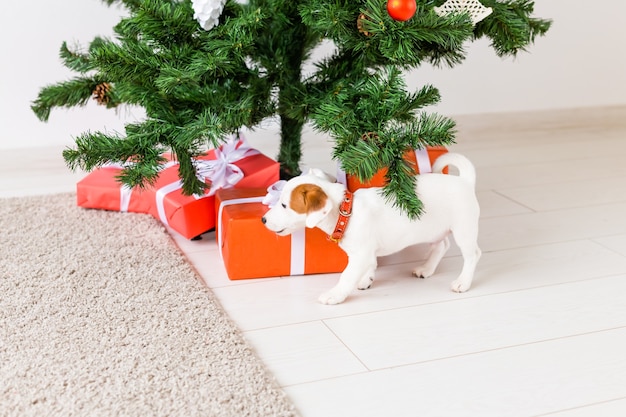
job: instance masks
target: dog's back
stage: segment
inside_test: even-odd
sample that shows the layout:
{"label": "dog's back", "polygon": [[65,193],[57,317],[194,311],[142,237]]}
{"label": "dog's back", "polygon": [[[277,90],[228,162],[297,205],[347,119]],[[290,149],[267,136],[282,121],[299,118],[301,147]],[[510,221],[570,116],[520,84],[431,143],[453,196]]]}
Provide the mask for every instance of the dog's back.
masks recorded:
{"label": "dog's back", "polygon": [[[358,189],[355,193],[354,212],[369,213],[364,216],[354,216],[352,228],[369,228],[369,237],[378,242],[377,255],[381,256],[392,253],[419,242],[431,242],[440,240],[452,230],[477,221],[479,214],[479,207],[475,194],[476,172],[471,162],[461,154],[447,153],[438,158],[433,166],[433,174],[418,175],[416,192],[423,204],[423,212],[418,220],[412,220],[402,211],[385,200],[379,188]],[[459,175],[441,174],[444,168],[452,164],[458,171]]]}

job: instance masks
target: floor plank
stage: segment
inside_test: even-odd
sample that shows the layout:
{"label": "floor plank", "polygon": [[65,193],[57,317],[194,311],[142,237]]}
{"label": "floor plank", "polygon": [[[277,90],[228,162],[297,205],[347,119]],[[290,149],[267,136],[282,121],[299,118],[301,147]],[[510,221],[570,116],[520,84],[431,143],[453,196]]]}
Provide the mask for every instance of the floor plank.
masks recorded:
{"label": "floor plank", "polygon": [[[287,394],[297,403],[304,417],[377,417],[385,415],[397,417],[474,417],[529,417],[621,399],[626,396],[626,360],[623,353],[626,348],[626,328],[605,331],[559,339],[400,367],[286,387]],[[613,404],[622,411],[624,402]],[[590,417],[597,414],[581,414]]]}

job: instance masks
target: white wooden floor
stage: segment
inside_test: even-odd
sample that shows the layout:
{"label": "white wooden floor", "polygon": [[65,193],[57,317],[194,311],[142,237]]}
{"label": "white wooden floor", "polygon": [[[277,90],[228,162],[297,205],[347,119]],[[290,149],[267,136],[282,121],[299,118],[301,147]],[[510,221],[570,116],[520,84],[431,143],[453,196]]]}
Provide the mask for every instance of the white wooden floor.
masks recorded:
{"label": "white wooden floor", "polygon": [[[472,289],[463,295],[451,292],[448,286],[460,269],[461,260],[454,246],[434,276],[426,280],[411,278],[412,261],[421,257],[421,250],[409,250],[381,261],[375,284],[369,291],[357,291],[343,304],[331,307],[316,303],[317,296],[336,282],[337,274],[229,282],[221,264],[212,233],[197,242],[174,237],[304,417],[374,417],[387,416],[500,417],[509,416],[600,417],[626,415],[626,107],[458,117],[459,127],[458,144],[451,149],[465,154],[475,163],[478,173],[478,194],[482,209],[480,239],[483,256],[479,264]],[[82,174],[72,174],[64,168],[59,149],[5,151],[0,174],[0,196],[71,191]],[[307,134],[304,165],[335,170],[329,155],[330,144]],[[273,157],[276,144],[255,134],[250,142]]]}

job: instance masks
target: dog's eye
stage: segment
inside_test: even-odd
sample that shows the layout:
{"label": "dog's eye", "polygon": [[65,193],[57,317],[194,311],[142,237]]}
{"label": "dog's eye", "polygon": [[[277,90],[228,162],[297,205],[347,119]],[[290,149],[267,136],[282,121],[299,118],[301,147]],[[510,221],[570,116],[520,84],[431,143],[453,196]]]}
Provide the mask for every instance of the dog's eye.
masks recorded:
{"label": "dog's eye", "polygon": [[281,206],[284,208],[286,208],[286,204],[282,203],[281,202]]}

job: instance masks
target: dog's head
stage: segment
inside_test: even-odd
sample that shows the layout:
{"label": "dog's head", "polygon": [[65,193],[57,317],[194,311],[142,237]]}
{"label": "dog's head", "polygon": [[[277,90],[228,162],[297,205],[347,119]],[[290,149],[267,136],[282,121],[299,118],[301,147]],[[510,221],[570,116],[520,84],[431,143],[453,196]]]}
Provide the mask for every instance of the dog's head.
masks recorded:
{"label": "dog's head", "polygon": [[281,192],[279,200],[265,215],[261,220],[268,229],[282,236],[287,235],[297,230],[316,227],[332,210],[334,204],[329,197],[327,192],[328,186],[334,182],[333,178],[319,170],[311,169],[308,173],[291,179],[285,185]]}

